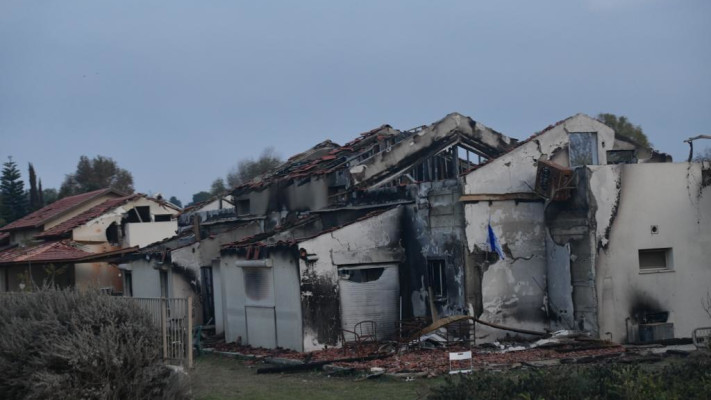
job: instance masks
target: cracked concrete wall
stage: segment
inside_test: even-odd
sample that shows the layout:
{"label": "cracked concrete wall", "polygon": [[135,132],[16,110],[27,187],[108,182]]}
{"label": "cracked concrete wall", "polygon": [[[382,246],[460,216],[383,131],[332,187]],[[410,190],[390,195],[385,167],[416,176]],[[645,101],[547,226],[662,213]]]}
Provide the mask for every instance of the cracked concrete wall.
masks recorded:
{"label": "cracked concrete wall", "polygon": [[[497,236],[506,256],[505,260],[496,259],[482,262],[478,266],[481,270],[482,320],[533,330],[542,330],[548,327],[548,317],[546,298],[546,232],[543,213],[543,203],[532,203],[508,201],[468,203],[465,208],[467,242],[470,246],[470,253],[481,254],[487,252],[487,226],[490,219],[492,228]],[[506,332],[482,326],[477,326],[476,336],[478,341],[492,341],[504,336]],[[471,303],[471,308],[475,310],[475,305]]]}
{"label": "cracked concrete wall", "polygon": [[468,313],[465,294],[465,267],[466,247],[465,243],[463,206],[458,202],[461,192],[461,186],[458,179],[418,184],[415,196],[416,203],[405,207],[403,218],[403,241],[406,252],[407,267],[401,271],[403,314],[403,318],[430,317],[429,291],[428,260],[444,260],[445,271],[446,297],[433,299],[439,316],[460,315]]}
{"label": "cracked concrete wall", "polygon": [[595,207],[594,215],[595,229],[595,241],[598,247],[606,247],[609,241],[609,232],[616,215],[621,193],[623,174],[623,165],[610,165],[608,166],[592,166],[588,167],[590,177],[589,180],[590,193],[593,198]]}
{"label": "cracked concrete wall", "polygon": [[[311,351],[330,346],[338,345],[340,332],[342,328],[338,266],[333,257],[337,254],[356,251],[366,255],[371,249],[375,250],[385,247],[399,247],[401,235],[399,223],[403,207],[398,207],[376,216],[359,221],[300,243],[299,247],[304,249],[310,256],[310,260],[300,260],[300,280],[301,306],[303,321],[303,351]],[[383,299],[374,306],[373,312],[379,309],[397,312],[398,303],[385,292]]]}
{"label": "cracked concrete wall", "polygon": [[[690,337],[693,328],[709,325],[709,318],[701,306],[701,300],[711,288],[711,200],[711,187],[703,185],[703,165],[699,163],[648,163],[622,166],[622,187],[614,221],[609,232],[609,241],[606,247],[598,249],[596,283],[601,293],[598,299],[600,336],[607,338],[609,332],[613,340],[623,342],[627,339],[626,318],[634,318],[635,311],[669,311],[669,322],[674,323],[674,337]],[[640,271],[638,250],[671,248],[671,268],[664,270]],[[600,211],[604,198],[611,202],[614,196],[607,192],[604,185],[593,185],[592,190]],[[611,166],[592,169],[592,179],[612,180]],[[608,212],[604,212],[598,219],[605,223]],[[651,226],[657,226],[657,233],[652,233]]]}
{"label": "cracked concrete wall", "polygon": [[547,306],[550,319],[550,329],[554,330],[567,329],[576,329],[574,315],[573,293],[571,271],[571,247],[569,243],[561,245],[555,242],[551,236],[549,230],[546,233],[546,250],[547,266],[546,271],[547,293]]}
{"label": "cracked concrete wall", "polygon": [[[555,241],[547,226],[544,204],[509,201],[489,201],[465,204],[466,236],[469,252],[480,261],[471,263],[478,267],[479,279],[468,280],[468,284],[481,285],[481,319],[538,330],[546,329],[571,328],[574,323],[576,310],[584,313],[582,319],[588,322],[586,328],[597,331],[597,317],[584,307],[588,303],[596,301],[594,283],[594,256],[586,255],[594,252],[594,246],[584,246],[588,239],[589,216],[585,213],[581,216],[563,216],[573,225],[581,225],[566,228],[565,234],[583,242],[568,243]],[[597,132],[598,163],[606,164],[606,152],[614,147],[614,132],[607,126],[583,114],[578,114],[555,125],[506,154],[471,172],[465,179],[465,194],[485,194],[530,193],[534,191],[538,160],[549,159],[564,166],[568,165],[569,132]],[[509,259],[491,261],[484,255],[487,248],[487,224],[489,219]],[[477,326],[477,340],[493,341],[506,333]],[[468,300],[472,310],[477,311],[477,299],[470,295]],[[476,294],[477,288],[467,287],[467,293]],[[600,216],[613,209],[600,209]]]}

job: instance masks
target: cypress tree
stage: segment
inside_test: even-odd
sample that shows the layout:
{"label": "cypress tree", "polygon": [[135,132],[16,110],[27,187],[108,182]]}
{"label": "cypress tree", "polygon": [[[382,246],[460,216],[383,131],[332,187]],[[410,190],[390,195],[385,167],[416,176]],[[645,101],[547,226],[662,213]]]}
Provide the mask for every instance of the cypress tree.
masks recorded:
{"label": "cypress tree", "polygon": [[28,170],[30,188],[29,191],[29,211],[34,211],[41,208],[40,198],[37,186],[37,179],[34,167],[30,162]]}
{"label": "cypress tree", "polygon": [[40,178],[38,186],[39,207],[40,208],[44,207],[46,205],[44,201],[44,195],[41,180]]}

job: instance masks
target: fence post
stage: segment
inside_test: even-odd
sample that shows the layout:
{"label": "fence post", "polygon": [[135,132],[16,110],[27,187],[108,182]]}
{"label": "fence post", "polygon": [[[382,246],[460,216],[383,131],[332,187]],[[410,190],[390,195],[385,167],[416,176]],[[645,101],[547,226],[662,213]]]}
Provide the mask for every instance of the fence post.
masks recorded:
{"label": "fence post", "polygon": [[163,358],[165,361],[168,357],[167,338],[167,327],[166,304],[166,298],[161,297],[160,301],[161,323],[162,336],[163,352]]}
{"label": "fence post", "polygon": [[188,368],[193,368],[193,340],[192,336],[193,332],[192,313],[192,297],[188,295],[187,300],[187,344],[186,342],[187,350],[187,360]]}

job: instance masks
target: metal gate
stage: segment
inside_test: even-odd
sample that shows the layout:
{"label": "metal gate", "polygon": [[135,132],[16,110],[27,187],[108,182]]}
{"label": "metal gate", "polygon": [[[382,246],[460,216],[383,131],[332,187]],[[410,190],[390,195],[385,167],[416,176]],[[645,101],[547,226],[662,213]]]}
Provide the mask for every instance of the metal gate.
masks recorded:
{"label": "metal gate", "polygon": [[192,321],[192,298],[145,298],[123,297],[150,314],[154,326],[160,329],[162,344],[163,359],[167,362],[182,365],[192,369],[193,361],[192,344],[193,340],[192,335],[193,326]]}

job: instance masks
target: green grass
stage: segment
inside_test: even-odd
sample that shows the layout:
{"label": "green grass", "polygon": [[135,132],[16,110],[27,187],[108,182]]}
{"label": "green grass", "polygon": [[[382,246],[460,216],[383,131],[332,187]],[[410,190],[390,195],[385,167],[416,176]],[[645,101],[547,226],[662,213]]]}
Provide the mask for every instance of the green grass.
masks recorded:
{"label": "green grass", "polygon": [[443,378],[427,379],[420,378],[409,382],[385,377],[369,380],[361,380],[363,376],[355,375],[343,377],[329,377],[325,372],[303,372],[284,374],[257,374],[256,370],[262,364],[250,365],[244,361],[213,355],[204,355],[196,359],[195,368],[190,372],[193,394],[197,400],[262,399],[334,399],[342,400],[355,399],[424,399],[430,392],[431,387],[444,383]]}

